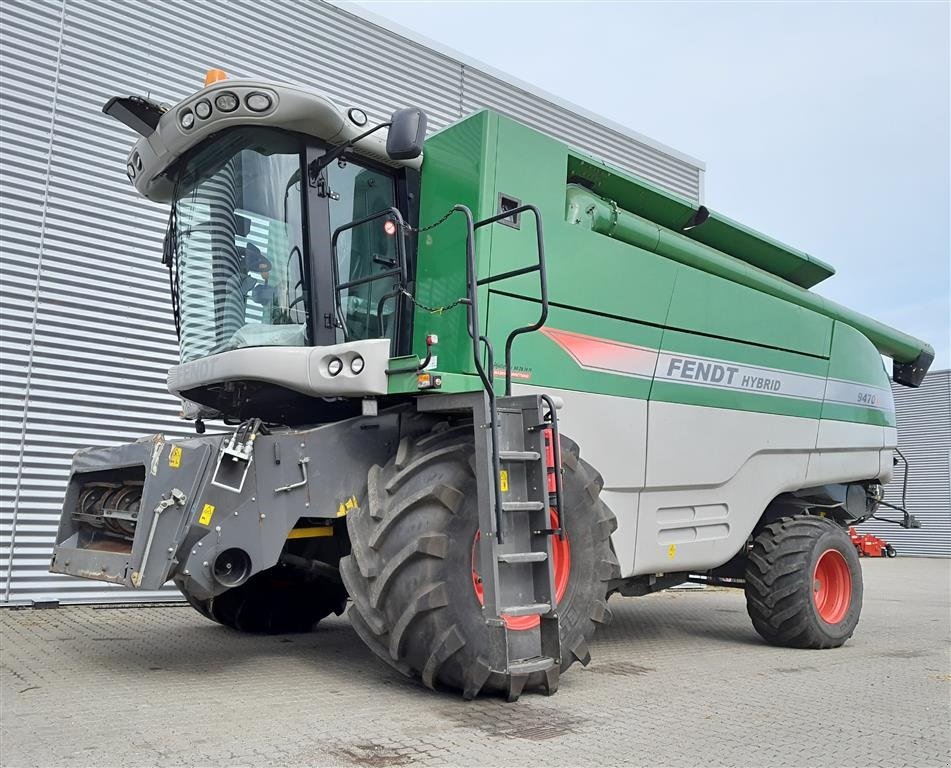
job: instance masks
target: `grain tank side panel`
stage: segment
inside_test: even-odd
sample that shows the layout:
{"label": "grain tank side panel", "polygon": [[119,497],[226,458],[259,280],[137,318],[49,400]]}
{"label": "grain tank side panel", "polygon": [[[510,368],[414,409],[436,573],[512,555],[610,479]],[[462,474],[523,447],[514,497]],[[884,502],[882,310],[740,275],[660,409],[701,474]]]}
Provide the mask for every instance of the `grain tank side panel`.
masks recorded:
{"label": "grain tank side panel", "polygon": [[[665,258],[604,237],[565,221],[565,194],[569,152],[566,146],[506,118],[499,118],[498,162],[495,175],[495,196],[505,195],[538,206],[544,221],[549,297],[553,304],[661,326],[665,323],[677,273],[677,265]],[[518,229],[501,225],[492,226],[491,272],[496,274],[528,265],[534,256],[534,233],[531,220],[525,217]],[[531,274],[497,283],[494,287],[497,291],[535,299],[539,298],[539,280]],[[493,303],[489,314],[496,311]]]}

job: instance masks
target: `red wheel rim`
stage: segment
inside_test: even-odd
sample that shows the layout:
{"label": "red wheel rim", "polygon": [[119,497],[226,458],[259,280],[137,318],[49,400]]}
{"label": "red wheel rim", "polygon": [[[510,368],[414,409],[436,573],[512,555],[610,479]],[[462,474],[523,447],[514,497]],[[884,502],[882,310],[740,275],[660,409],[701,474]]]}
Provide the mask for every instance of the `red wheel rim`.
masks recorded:
{"label": "red wheel rim", "polygon": [[829,624],[837,624],[844,618],[850,606],[852,593],[852,577],[847,563],[842,553],[835,549],[827,549],[817,560],[813,576],[813,596],[816,609],[821,619]]}
{"label": "red wheel rim", "polygon": [[[552,561],[554,572],[556,606],[560,603],[566,592],[569,584],[571,560],[569,539],[566,533],[563,539],[552,536]],[[540,625],[540,617],[536,615],[520,616],[515,617],[502,614],[502,619],[508,629],[519,631],[531,629]],[[476,531],[473,543],[471,556],[473,588],[480,605],[484,605],[484,592],[481,578],[476,568],[477,558],[477,549],[480,539],[480,532]],[[559,526],[559,519],[556,511],[551,507],[550,512],[550,527],[556,530]]]}

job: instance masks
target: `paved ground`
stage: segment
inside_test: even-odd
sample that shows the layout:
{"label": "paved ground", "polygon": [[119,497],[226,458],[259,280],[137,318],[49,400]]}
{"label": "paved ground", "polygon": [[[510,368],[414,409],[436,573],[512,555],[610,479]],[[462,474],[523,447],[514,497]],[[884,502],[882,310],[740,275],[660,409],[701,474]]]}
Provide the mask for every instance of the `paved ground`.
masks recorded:
{"label": "paved ground", "polygon": [[96,608],[2,611],[2,765],[323,765],[372,767],[437,765],[810,765],[951,765],[951,676],[949,666],[949,560],[865,560],[866,605],[856,637],[841,650],[793,651],[765,647],[750,628],[741,592],[729,591],[679,592],[610,601],[616,618],[594,644],[592,665],[568,672],[556,697],[526,695],[514,706],[489,698],[468,704],[450,695],[434,694],[392,673],[365,650],[344,619],[329,620],[308,636],[247,637],[212,624],[187,607]]}

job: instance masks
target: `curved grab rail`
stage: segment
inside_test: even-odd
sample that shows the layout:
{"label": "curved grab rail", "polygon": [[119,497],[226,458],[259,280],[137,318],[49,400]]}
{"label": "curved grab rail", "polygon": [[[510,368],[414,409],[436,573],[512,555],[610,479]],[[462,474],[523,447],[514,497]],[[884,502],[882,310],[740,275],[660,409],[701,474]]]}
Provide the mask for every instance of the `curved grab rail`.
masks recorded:
{"label": "curved grab rail", "polygon": [[[404,234],[405,230],[404,220],[398,208],[391,206],[357,220],[352,221],[339,227],[333,232],[331,240],[332,258],[332,271],[335,309],[338,322],[344,333],[344,341],[350,341],[350,336],[340,299],[342,290],[397,275],[401,286],[406,285],[407,277]],[[339,266],[337,255],[337,243],[340,235],[376,219],[388,217],[396,221],[397,235],[397,265],[392,269],[369,275],[365,277],[340,283]]]}

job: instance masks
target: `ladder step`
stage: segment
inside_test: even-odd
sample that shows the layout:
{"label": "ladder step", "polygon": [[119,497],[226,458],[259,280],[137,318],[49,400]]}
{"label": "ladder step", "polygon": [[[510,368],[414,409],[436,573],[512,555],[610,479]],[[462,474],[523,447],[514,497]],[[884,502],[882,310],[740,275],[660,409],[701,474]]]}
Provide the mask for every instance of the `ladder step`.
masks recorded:
{"label": "ladder step", "polygon": [[500,461],[527,462],[536,461],[541,458],[541,454],[535,451],[499,451]]}
{"label": "ladder step", "polygon": [[547,560],[548,556],[547,552],[525,552],[523,553],[516,553],[500,554],[497,558],[499,562],[514,564],[519,563],[542,562]]}
{"label": "ladder step", "polygon": [[500,613],[510,616],[542,615],[550,612],[552,606],[548,603],[535,603],[505,607],[500,610]]}
{"label": "ladder step", "polygon": [[516,675],[529,674],[545,670],[551,668],[556,663],[553,658],[545,656],[539,656],[510,662],[506,671]]}
{"label": "ladder step", "polygon": [[518,502],[502,502],[502,511],[507,512],[532,511],[539,511],[544,509],[546,505],[542,502],[526,501],[522,501]]}

